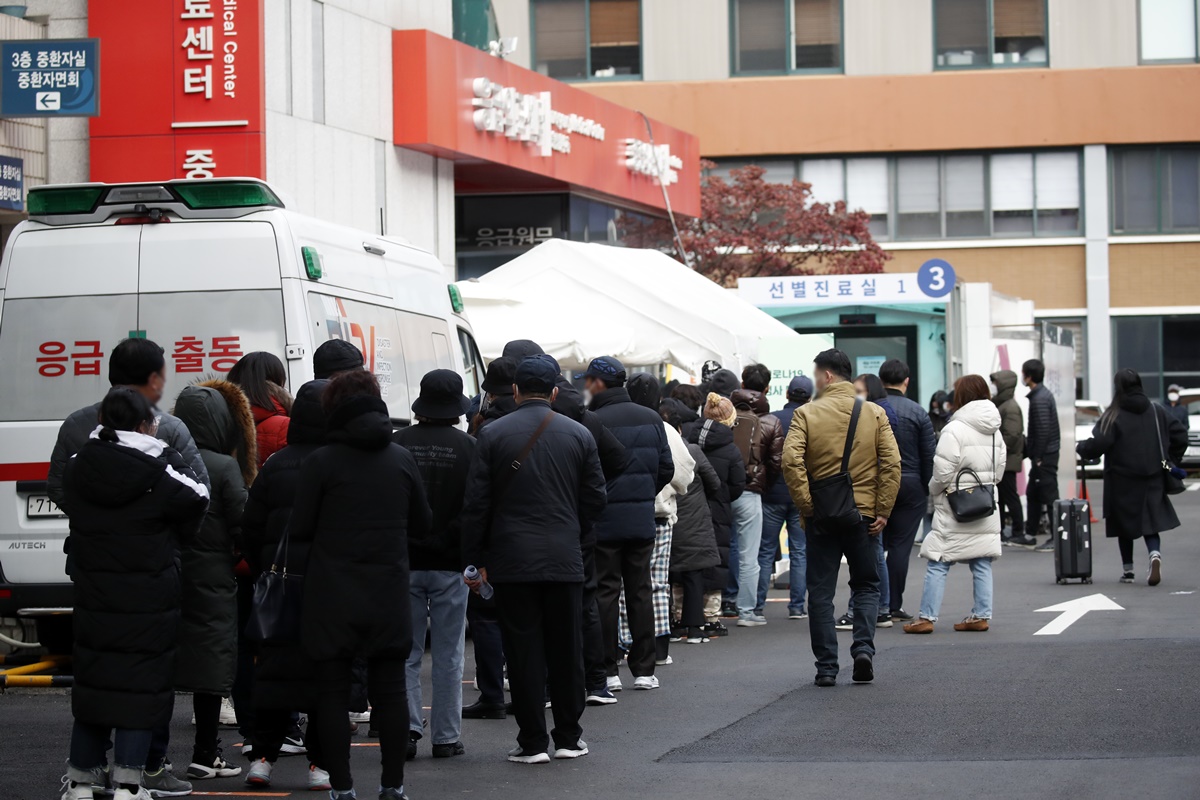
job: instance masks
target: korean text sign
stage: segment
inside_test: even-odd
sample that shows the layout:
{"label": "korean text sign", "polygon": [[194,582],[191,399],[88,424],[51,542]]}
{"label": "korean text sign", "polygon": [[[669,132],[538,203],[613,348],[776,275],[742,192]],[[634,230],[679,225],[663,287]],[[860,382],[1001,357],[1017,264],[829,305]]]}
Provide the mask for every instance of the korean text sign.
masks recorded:
{"label": "korean text sign", "polygon": [[5,156],[0,156],[0,209],[19,211],[24,210],[24,159]]}
{"label": "korean text sign", "polygon": [[95,38],[76,40],[15,40],[0,42],[0,90],[0,116],[96,116],[99,112],[99,94],[100,42]]}
{"label": "korean text sign", "polygon": [[926,292],[916,273],[879,273],[860,275],[824,275],[741,278],[738,283],[738,293],[744,299],[760,308],[777,307],[848,305],[867,305],[946,302],[944,295],[933,295]]}
{"label": "korean text sign", "polygon": [[89,31],[104,42],[101,90],[105,111],[91,122],[91,179],[112,182],[174,178],[265,177],[265,70],[263,34],[263,0],[163,0],[141,5],[133,15],[124,4],[96,2],[89,11]]}

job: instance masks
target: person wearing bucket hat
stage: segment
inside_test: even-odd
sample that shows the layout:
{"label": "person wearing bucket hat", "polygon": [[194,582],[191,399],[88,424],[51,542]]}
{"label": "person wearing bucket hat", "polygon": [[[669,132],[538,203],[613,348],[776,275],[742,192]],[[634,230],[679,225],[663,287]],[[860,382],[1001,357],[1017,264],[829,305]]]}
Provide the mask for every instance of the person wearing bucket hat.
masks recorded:
{"label": "person wearing bucket hat", "polygon": [[421,380],[419,396],[412,406],[417,425],[395,432],[392,440],[410,452],[416,460],[433,516],[428,536],[408,538],[413,639],[407,665],[410,754],[424,733],[420,676],[428,624],[431,645],[433,700],[429,717],[433,757],[443,759],[465,753],[460,739],[462,712],[462,682],[468,590],[462,579],[463,564],[460,520],[470,466],[475,454],[476,441],[457,427],[471,402],[463,394],[463,379],[455,371],[440,369],[427,373]]}

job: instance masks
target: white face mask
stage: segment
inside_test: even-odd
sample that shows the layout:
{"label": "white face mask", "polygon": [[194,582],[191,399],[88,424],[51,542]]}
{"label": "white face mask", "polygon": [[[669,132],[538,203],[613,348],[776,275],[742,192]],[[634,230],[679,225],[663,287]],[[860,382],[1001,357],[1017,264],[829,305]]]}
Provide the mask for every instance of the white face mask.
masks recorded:
{"label": "white face mask", "polygon": [[582,393],[582,397],[584,405],[587,406],[592,402],[593,398],[592,392],[588,389],[584,389]]}
{"label": "white face mask", "polygon": [[868,395],[864,392],[856,392],[856,397],[860,400],[866,401]]}
{"label": "white face mask", "polygon": [[993,382],[990,386],[991,392],[993,396],[997,396],[999,393],[999,389]]}
{"label": "white face mask", "polygon": [[1174,403],[1178,402],[1180,398],[1179,392],[1169,392],[1167,396],[1168,401]]}

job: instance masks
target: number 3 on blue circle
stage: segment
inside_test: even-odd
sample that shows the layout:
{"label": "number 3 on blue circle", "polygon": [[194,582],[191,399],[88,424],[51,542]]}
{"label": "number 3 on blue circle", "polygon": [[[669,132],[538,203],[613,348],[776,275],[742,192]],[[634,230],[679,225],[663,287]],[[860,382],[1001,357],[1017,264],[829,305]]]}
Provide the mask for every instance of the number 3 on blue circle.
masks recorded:
{"label": "number 3 on blue circle", "polygon": [[956,275],[952,266],[946,261],[942,259],[931,259],[922,265],[917,274],[917,282],[919,287],[926,296],[933,298],[943,298],[950,294],[956,284]]}

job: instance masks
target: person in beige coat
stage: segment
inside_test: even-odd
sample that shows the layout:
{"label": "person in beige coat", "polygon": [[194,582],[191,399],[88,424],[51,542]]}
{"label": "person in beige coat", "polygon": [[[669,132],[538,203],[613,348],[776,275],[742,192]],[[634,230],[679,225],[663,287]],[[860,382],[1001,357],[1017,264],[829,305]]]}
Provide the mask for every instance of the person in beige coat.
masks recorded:
{"label": "person in beige coat", "polygon": [[[834,617],[834,598],[842,556],[848,561],[854,608],[852,653],[855,683],[873,681],[874,637],[880,600],[875,538],[883,533],[897,497],[901,474],[901,457],[884,408],[873,403],[858,401],[852,383],[850,361],[840,350],[826,350],[815,357],[813,375],[818,398],[796,410],[783,448],[782,471],[789,490],[809,532],[807,543],[807,581],[810,598],[810,635],[817,668],[816,685],[824,687],[835,687],[838,670],[838,645]],[[858,415],[848,467],[858,519],[835,530],[814,522],[814,499],[810,483],[839,475],[842,470],[842,461],[851,419],[857,406]]]}
{"label": "person in beige coat", "polygon": [[995,502],[990,516],[966,522],[957,519],[950,505],[950,496],[961,485],[961,491],[976,490],[978,486],[991,487],[994,499],[997,485],[1002,480],[1007,457],[1005,442],[1000,432],[1001,418],[996,406],[990,399],[990,390],[983,376],[967,375],[957,381],[954,391],[957,409],[943,431],[936,450],[933,476],[929,488],[935,507],[933,528],[922,544],[920,555],[928,560],[919,619],[903,627],[907,634],[932,634],[940,610],[947,576],[952,564],[967,562],[973,575],[974,607],[969,617],[954,626],[956,631],[987,631],[992,614],[992,561],[1001,556],[1001,517]]}

